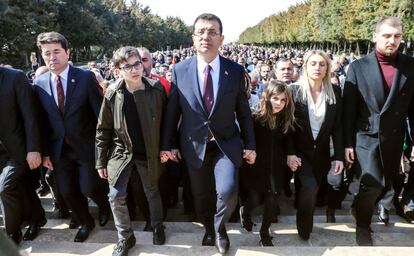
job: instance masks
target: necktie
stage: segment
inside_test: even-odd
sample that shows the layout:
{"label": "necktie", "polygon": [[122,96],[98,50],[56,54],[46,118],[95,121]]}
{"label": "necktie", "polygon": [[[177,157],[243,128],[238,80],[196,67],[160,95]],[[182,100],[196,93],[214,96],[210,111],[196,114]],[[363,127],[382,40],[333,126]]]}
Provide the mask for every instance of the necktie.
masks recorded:
{"label": "necktie", "polygon": [[57,76],[57,87],[58,105],[59,109],[62,114],[64,113],[64,107],[65,97],[63,89],[63,87],[60,76]]}
{"label": "necktie", "polygon": [[203,87],[204,91],[203,92],[203,96],[204,106],[208,114],[210,114],[214,101],[214,96],[213,89],[212,78],[210,73],[211,69],[211,65],[207,65],[204,71],[204,82]]}

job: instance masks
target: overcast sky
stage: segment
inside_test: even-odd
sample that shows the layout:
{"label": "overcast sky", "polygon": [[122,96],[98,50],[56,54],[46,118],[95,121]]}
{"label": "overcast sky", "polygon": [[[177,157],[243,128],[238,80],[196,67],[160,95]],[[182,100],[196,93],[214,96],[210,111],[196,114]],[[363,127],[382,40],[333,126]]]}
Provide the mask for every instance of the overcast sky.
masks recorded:
{"label": "overcast sky", "polygon": [[231,0],[151,0],[140,0],[139,2],[144,5],[150,7],[151,13],[159,15],[164,18],[168,16],[175,16],[179,17],[188,25],[192,25],[193,21],[199,14],[207,12],[215,14],[222,20],[223,26],[223,35],[224,33],[226,43],[238,40],[239,35],[247,28],[258,24],[263,19],[280,11],[284,11],[288,9],[288,7],[294,5],[299,2],[303,2],[303,0]]}

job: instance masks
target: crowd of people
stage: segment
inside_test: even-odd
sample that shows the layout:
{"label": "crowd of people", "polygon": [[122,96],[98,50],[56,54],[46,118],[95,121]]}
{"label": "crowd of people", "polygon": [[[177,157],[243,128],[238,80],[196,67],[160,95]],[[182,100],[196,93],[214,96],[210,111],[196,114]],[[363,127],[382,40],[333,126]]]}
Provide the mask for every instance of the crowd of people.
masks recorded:
{"label": "crowd of people", "polygon": [[[414,115],[414,79],[410,70],[414,65],[413,58],[398,52],[403,33],[403,25],[397,17],[381,17],[373,32],[375,51],[360,59],[344,55],[335,58],[329,51],[235,45],[223,45],[223,25],[216,15],[205,13],[197,17],[193,25],[193,48],[151,52],[144,47],[123,46],[114,52],[111,60],[100,62],[90,61],[85,69],[71,65],[69,43],[62,34],[48,31],[37,36],[37,45],[46,66],[39,65],[35,55],[31,55],[32,71],[28,75],[8,67],[0,67],[0,167],[0,196],[6,235],[18,244],[22,240],[34,240],[47,221],[38,193],[42,196],[51,191],[54,201],[54,210],[59,218],[70,218],[69,228],[78,228],[74,242],[86,241],[96,223],[89,210],[88,197],[99,207],[98,224],[104,227],[112,216],[119,236],[112,255],[126,255],[136,242],[131,223],[135,218],[137,204],[146,221],[145,231],[153,231],[153,245],[163,245],[166,238],[164,223],[168,208],[178,203],[178,186],[183,185],[184,211],[193,213],[206,229],[201,245],[216,247],[219,253],[226,254],[231,244],[224,224],[236,216],[245,230],[252,232],[252,211],[258,204],[264,204],[259,242],[264,246],[273,246],[270,227],[282,210],[278,205],[278,198],[281,193],[294,198],[298,234],[302,240],[309,240],[313,227],[313,216],[316,206],[326,205],[327,222],[335,222],[335,210],[340,207],[355,176],[360,181],[359,190],[350,210],[356,221],[356,241],[358,245],[373,246],[370,226],[376,205],[380,222],[389,223],[389,210],[394,205],[396,212],[410,223],[414,223],[414,200],[412,134]],[[29,226],[24,234],[20,231],[23,224]]]}

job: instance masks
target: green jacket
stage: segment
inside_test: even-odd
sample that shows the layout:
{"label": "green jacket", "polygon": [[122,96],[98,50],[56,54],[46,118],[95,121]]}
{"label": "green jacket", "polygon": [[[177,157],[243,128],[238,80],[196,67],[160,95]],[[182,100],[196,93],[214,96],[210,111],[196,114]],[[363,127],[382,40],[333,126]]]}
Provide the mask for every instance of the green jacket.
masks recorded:
{"label": "green jacket", "polygon": [[[124,100],[123,88],[125,88],[125,83],[122,79],[113,83],[107,90],[103,101],[98,120],[96,136],[96,169],[107,168],[108,174],[108,181],[110,185],[114,186],[121,173],[132,159],[133,155],[132,142],[128,133],[125,116],[122,109]],[[133,93],[137,107],[146,150],[150,182],[156,184],[163,168],[159,158],[160,146],[160,139],[162,116],[165,105],[166,95],[164,88],[159,81],[143,77],[143,81],[145,85],[145,90],[137,91]]]}

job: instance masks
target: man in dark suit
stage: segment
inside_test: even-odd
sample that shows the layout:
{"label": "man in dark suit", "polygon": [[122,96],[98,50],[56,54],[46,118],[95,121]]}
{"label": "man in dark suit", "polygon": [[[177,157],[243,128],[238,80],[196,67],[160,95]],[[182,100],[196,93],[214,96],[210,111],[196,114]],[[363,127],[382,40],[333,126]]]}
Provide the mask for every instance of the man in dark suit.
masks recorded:
{"label": "man in dark suit", "polygon": [[0,159],[2,159],[0,163],[0,190],[1,206],[6,233],[18,244],[22,237],[20,226],[23,220],[29,220],[30,226],[24,236],[24,240],[32,240],[37,234],[39,227],[46,223],[45,214],[39,199],[34,190],[25,184],[30,184],[27,175],[29,171],[28,168],[32,170],[36,169],[41,163],[41,154],[40,131],[38,125],[38,113],[32,88],[24,73],[16,70],[0,67]]}
{"label": "man in dark suit", "polygon": [[107,189],[99,178],[95,167],[94,156],[95,158],[94,142],[97,120],[103,96],[101,89],[93,73],[73,67],[68,64],[69,56],[68,42],[62,35],[56,32],[39,33],[37,43],[45,63],[50,71],[43,74],[34,81],[35,89],[43,110],[44,151],[43,164],[48,169],[55,170],[55,174],[57,185],[74,218],[81,226],[75,238],[75,242],[83,242],[95,225],[94,221],[88,210],[87,196],[93,199],[99,208],[99,221],[101,226],[105,225],[108,220],[110,211],[109,205],[106,195]]}
{"label": "man in dark suit", "polygon": [[224,223],[229,219],[237,203],[238,181],[238,168],[242,163],[242,157],[249,163],[254,163],[256,154],[252,119],[245,90],[244,69],[239,65],[220,56],[218,52],[224,38],[222,34],[222,24],[219,18],[212,14],[202,14],[195,19],[194,26],[193,42],[197,52],[196,56],[175,65],[171,89],[164,122],[162,151],[160,155],[163,162],[169,159],[177,161],[181,156],[174,143],[177,133],[177,125],[181,116],[179,130],[180,136],[179,143],[182,156],[188,168],[196,211],[205,227],[206,231],[202,245],[215,245],[220,253],[226,253],[229,247],[229,242]]}
{"label": "man in dark suit", "polygon": [[384,188],[389,190],[394,179],[398,174],[403,148],[404,136],[404,122],[408,115],[412,123],[414,115],[414,78],[412,70],[414,59],[397,51],[402,39],[403,29],[402,21],[394,17],[382,17],[376,25],[373,39],[376,44],[376,50],[365,57],[352,63],[349,68],[343,95],[345,132],[345,157],[348,163],[356,163],[360,170],[360,189],[354,200],[357,225],[356,230],[356,240],[359,245],[373,245],[370,230],[371,220],[377,199]]}

